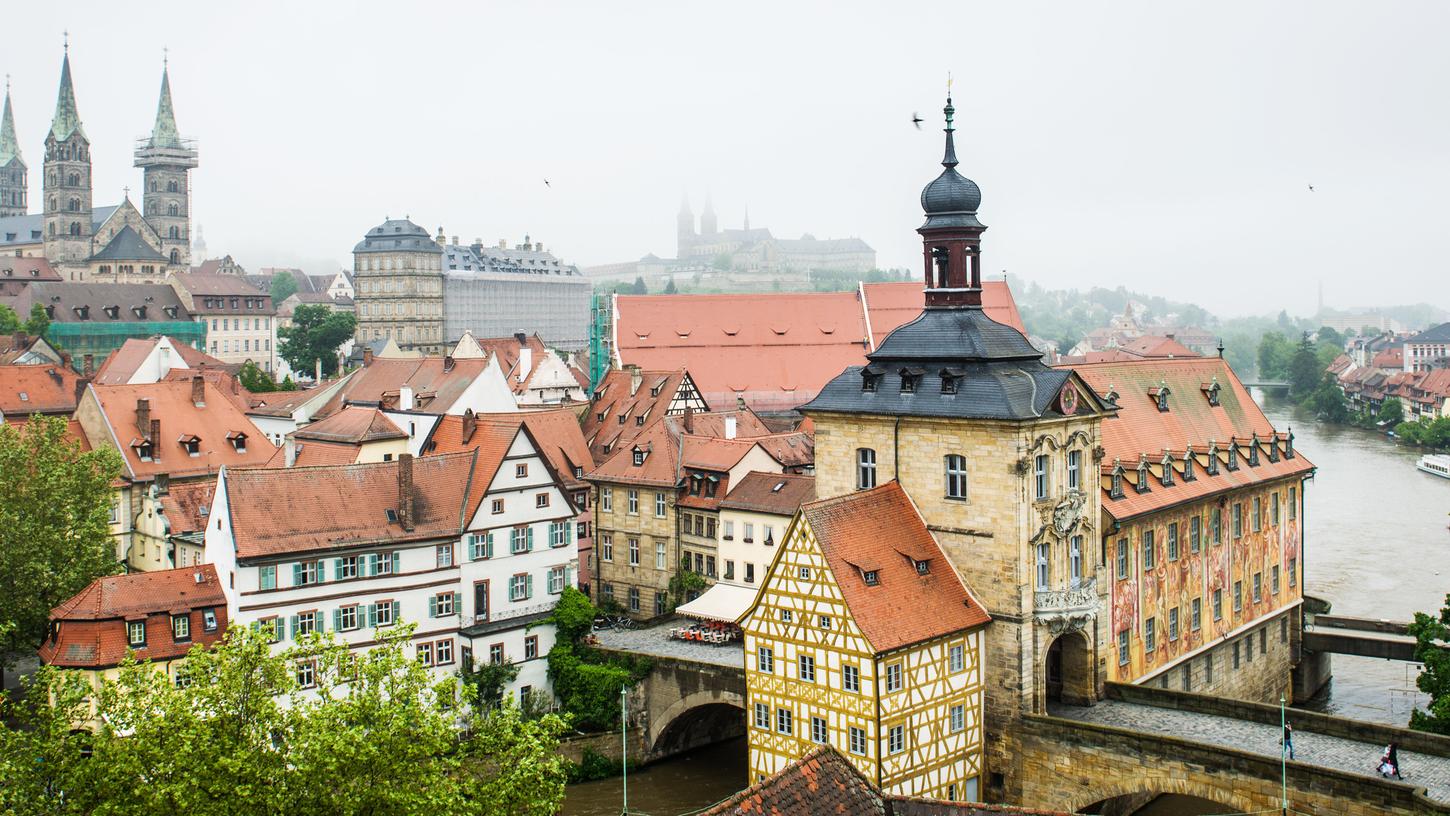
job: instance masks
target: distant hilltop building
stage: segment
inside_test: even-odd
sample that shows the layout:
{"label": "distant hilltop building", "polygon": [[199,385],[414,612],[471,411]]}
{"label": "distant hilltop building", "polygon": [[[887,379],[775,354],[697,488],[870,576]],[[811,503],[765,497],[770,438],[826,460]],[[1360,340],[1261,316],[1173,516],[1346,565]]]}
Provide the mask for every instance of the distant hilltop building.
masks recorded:
{"label": "distant hilltop building", "polygon": [[593,278],[632,280],[638,277],[661,284],[665,279],[700,276],[727,277],[732,284],[764,283],[773,287],[791,278],[806,283],[812,270],[864,274],[876,268],[876,251],[860,238],[819,239],[808,233],[796,239],[776,238],[768,228],[751,228],[747,210],[741,229],[719,228],[712,202],[708,196],[698,224],[687,197],[683,199],[677,218],[677,239],[676,258],[661,258],[650,252],[637,261],[591,267],[586,273]]}
{"label": "distant hilltop building", "polygon": [[41,213],[29,213],[26,168],[16,135],[8,86],[0,127],[0,254],[26,256],[43,255],[62,276],[73,281],[163,283],[170,272],[185,272],[191,260],[189,172],[199,164],[195,143],[178,136],[166,66],[163,70],[160,97],[152,132],[137,142],[134,165],[143,169],[142,208],[138,211],[127,193],[120,205],[93,206],[91,145],[81,123],[66,47],[54,117],[45,141]]}
{"label": "distant hilltop building", "polygon": [[591,286],[575,266],[563,263],[529,239],[511,248],[505,242],[485,248],[479,240],[465,246],[446,239],[440,227],[436,241],[425,229],[406,219],[390,219],[370,230],[354,249],[354,281],[358,325],[356,339],[362,344],[391,337],[403,351],[443,354],[467,332],[479,337],[508,336],[520,331],[539,334],[547,344],[568,350],[580,350],[588,343]]}

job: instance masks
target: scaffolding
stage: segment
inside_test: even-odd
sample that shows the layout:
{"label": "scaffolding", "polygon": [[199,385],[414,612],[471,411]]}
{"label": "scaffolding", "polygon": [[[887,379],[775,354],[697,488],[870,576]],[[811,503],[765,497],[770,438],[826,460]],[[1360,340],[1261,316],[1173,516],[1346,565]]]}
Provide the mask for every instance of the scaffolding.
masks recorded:
{"label": "scaffolding", "polygon": [[591,393],[597,388],[611,367],[613,350],[612,331],[612,294],[596,292],[592,295],[589,352],[590,380],[590,389]]}
{"label": "scaffolding", "polygon": [[72,366],[79,372],[83,366],[84,355],[91,354],[97,366],[113,351],[121,347],[127,339],[143,339],[159,335],[165,335],[199,349],[205,349],[207,326],[206,322],[176,321],[124,322],[100,324],[88,322],[51,322],[45,335],[49,342],[72,355]]}

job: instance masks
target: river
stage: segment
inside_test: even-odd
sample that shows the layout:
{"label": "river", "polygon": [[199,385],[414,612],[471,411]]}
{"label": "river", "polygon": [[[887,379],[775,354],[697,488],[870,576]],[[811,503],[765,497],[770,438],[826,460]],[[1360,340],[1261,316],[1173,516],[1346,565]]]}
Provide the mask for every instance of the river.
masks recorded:
{"label": "river", "polygon": [[[1450,587],[1450,481],[1414,470],[1418,454],[1370,431],[1317,423],[1286,402],[1257,394],[1276,429],[1294,428],[1296,448],[1319,468],[1307,491],[1305,578],[1308,593],[1332,602],[1335,612],[1354,616],[1407,620],[1417,611],[1438,611]],[[747,776],[745,740],[736,739],[655,764],[630,777],[630,810],[659,816],[677,816],[712,804],[738,791]],[[1405,725],[1413,707],[1428,702],[1414,687],[1415,667],[1401,662],[1334,655],[1331,689],[1305,706],[1353,718]],[[617,778],[570,786],[563,813],[567,816],[618,816],[622,782]],[[1201,802],[1162,800],[1145,811],[1180,816],[1203,812]]]}

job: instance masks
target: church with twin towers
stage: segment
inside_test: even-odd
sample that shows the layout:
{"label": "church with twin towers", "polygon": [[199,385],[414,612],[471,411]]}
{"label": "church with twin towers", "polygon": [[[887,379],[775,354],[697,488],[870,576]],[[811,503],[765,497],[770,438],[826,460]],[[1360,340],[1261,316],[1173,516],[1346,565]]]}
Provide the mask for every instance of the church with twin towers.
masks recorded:
{"label": "church with twin towers", "polygon": [[133,165],[143,170],[139,210],[132,201],[129,187],[118,205],[95,206],[93,194],[91,145],[82,123],[67,45],[62,63],[56,109],[44,142],[41,197],[33,213],[28,188],[28,170],[16,131],[8,82],[0,128],[0,255],[43,256],[64,279],[76,281],[162,283],[170,271],[185,271],[191,263],[190,171],[199,165],[195,143],[179,136],[173,107],[168,68],[164,61],[159,100],[150,134],[137,140]]}

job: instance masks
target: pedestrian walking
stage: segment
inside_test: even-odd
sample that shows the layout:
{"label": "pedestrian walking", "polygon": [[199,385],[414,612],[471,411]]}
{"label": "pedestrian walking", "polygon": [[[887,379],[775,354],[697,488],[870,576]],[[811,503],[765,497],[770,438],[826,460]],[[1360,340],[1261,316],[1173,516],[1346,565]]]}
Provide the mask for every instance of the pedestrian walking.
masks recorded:
{"label": "pedestrian walking", "polygon": [[1282,741],[1282,752],[1286,752],[1289,759],[1294,759],[1293,732],[1292,724],[1286,721],[1284,727]]}
{"label": "pedestrian walking", "polygon": [[1398,746],[1396,742],[1391,742],[1387,747],[1382,756],[1379,770],[1384,777],[1400,780],[1404,778],[1400,770],[1400,764],[1398,758]]}

